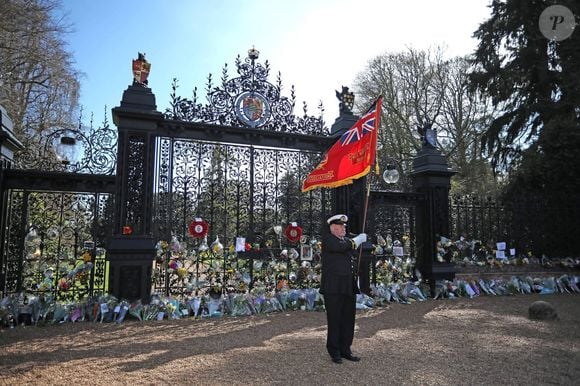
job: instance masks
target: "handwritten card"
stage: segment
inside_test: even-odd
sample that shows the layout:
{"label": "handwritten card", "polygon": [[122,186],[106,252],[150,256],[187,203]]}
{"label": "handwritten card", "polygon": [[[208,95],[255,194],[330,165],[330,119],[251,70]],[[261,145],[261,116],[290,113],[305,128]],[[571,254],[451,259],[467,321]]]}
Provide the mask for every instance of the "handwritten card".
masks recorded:
{"label": "handwritten card", "polygon": [[243,237],[237,237],[236,240],[235,251],[238,252],[244,252],[245,250],[246,239]]}

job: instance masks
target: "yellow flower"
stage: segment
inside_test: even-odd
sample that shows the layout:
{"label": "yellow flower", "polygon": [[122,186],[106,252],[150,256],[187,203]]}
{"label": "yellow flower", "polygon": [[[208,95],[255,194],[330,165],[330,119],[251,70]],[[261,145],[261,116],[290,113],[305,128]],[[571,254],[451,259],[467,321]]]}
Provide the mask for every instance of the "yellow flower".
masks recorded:
{"label": "yellow flower", "polygon": [[187,274],[187,269],[184,267],[180,267],[177,269],[177,273],[178,277],[182,278],[186,276]]}
{"label": "yellow flower", "polygon": [[88,251],[83,253],[82,258],[85,263],[90,262],[92,258],[90,253]]}

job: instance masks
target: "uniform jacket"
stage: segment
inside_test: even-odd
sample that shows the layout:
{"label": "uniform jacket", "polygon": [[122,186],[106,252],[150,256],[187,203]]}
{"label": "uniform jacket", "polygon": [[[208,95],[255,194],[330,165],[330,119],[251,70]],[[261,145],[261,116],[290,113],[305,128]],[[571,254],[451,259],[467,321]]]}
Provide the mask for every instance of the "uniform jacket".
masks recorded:
{"label": "uniform jacket", "polygon": [[356,283],[356,272],[357,268],[356,261],[353,254],[354,250],[354,244],[349,238],[345,237],[341,239],[329,233],[322,238],[322,263],[321,284],[320,293],[327,294],[339,294],[350,295],[359,293],[358,287]]}

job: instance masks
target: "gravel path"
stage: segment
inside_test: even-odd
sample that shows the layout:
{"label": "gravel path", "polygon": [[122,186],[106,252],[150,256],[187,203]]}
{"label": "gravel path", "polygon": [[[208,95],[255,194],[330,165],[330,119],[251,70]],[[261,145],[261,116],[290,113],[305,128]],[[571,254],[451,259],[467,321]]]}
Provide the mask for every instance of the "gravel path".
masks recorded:
{"label": "gravel path", "polygon": [[[386,384],[418,385],[483,384],[541,385],[546,384],[572,385],[580,383],[580,296],[576,294],[558,295],[527,295],[448,300],[430,300],[409,305],[392,304],[387,307],[358,312],[353,352],[362,357],[362,362],[337,365],[331,362],[325,350],[325,313],[299,311],[249,317],[144,322],[128,321],[121,325],[90,323],[68,323],[60,326],[7,329],[0,332],[0,384],[19,385],[27,384],[44,385],[116,385],[159,384],[250,385],[279,384],[291,385],[332,384],[372,385]],[[560,317],[556,322],[531,321],[527,317],[528,307],[534,300],[549,301],[557,310]]]}

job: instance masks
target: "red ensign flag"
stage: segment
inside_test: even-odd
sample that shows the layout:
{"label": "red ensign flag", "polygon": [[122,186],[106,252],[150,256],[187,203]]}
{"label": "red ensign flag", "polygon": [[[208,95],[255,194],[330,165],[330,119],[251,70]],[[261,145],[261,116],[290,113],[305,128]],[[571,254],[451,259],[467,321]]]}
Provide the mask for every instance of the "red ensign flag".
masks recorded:
{"label": "red ensign flag", "polygon": [[363,177],[368,173],[375,162],[377,137],[382,100],[381,96],[363,117],[350,129],[344,133],[325,155],[324,159],[320,163],[305,179],[302,186],[302,193],[320,187],[333,188],[349,184],[354,180]]}

